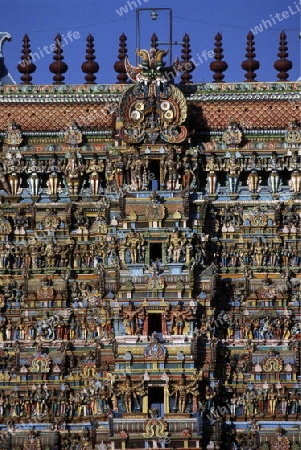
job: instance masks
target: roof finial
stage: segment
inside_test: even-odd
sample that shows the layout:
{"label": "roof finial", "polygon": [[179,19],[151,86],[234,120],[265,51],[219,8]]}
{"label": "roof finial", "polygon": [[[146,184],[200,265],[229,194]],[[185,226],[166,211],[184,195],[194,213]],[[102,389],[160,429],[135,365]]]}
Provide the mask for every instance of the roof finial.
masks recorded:
{"label": "roof finial", "polygon": [[62,60],[64,59],[63,55],[61,35],[59,34],[58,33],[55,39],[55,44],[56,46],[54,50],[54,57],[53,55],[54,62],[49,65],[49,70],[54,74],[53,79],[53,84],[58,85],[64,84],[64,79],[66,78],[62,75],[67,71],[68,67],[67,64]]}
{"label": "roof finial", "polygon": [[22,83],[20,84],[27,85],[32,85],[31,80],[32,82],[32,78],[31,73],[35,72],[36,68],[35,64],[32,63],[32,60],[30,46],[29,42],[30,42],[29,38],[27,34],[25,34],[23,38],[23,43],[21,60],[23,60],[18,64],[17,69],[21,74],[23,74],[21,77]]}
{"label": "roof finial", "polygon": [[219,33],[215,36],[215,40],[214,57],[215,61],[210,62],[210,68],[214,73],[213,77],[216,83],[217,82],[222,82],[224,76],[222,72],[226,71],[228,67],[228,65],[223,59],[222,37],[223,36]]}
{"label": "roof finial", "polygon": [[126,43],[127,39],[126,35],[123,33],[119,38],[119,50],[118,58],[119,60],[115,62],[114,67],[114,69],[118,74],[117,78],[118,80],[117,84],[126,84],[128,79],[124,63],[125,58],[127,55],[127,47]]}
{"label": "roof finial", "polygon": [[279,78],[279,81],[286,81],[289,76],[290,75],[286,72],[292,68],[292,63],[290,60],[286,59],[288,55],[287,50],[288,50],[286,38],[286,34],[283,30],[280,34],[280,40],[278,57],[281,58],[274,63],[274,67],[279,73],[277,74],[277,78]]}
{"label": "roof finial", "polygon": [[81,68],[84,73],[86,73],[85,77],[86,83],[84,84],[95,84],[96,77],[94,74],[98,72],[100,67],[99,68],[99,63],[95,62],[95,57],[96,58],[94,54],[95,53],[94,46],[94,39],[93,37],[90,33],[87,37],[86,55],[85,57],[86,61],[81,65]]}
{"label": "roof finial", "polygon": [[247,60],[243,61],[241,65],[242,69],[246,71],[247,71],[244,76],[246,78],[245,82],[251,82],[256,81],[255,79],[257,75],[256,76],[255,69],[256,71],[260,67],[260,63],[254,59],[256,55],[255,50],[254,36],[252,32],[250,30],[247,36],[247,40],[246,55]]}
{"label": "roof finial", "polygon": [[154,48],[156,51],[158,48],[158,38],[156,34],[157,33],[153,33],[151,37],[151,48]]}
{"label": "roof finial", "polygon": [[181,84],[189,84],[193,82],[191,82],[192,76],[190,73],[195,69],[195,65],[194,64],[191,60],[191,56],[190,39],[189,35],[186,32],[183,38],[182,49],[181,51],[182,55],[181,66],[183,70],[183,72],[181,76]]}

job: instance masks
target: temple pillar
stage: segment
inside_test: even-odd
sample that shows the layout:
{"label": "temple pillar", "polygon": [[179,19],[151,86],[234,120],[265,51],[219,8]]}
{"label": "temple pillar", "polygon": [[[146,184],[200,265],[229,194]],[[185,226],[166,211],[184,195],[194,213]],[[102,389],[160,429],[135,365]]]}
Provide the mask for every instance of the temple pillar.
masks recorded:
{"label": "temple pillar", "polygon": [[164,386],[164,412],[165,414],[169,414],[170,410],[169,403],[169,398],[170,400],[169,393],[168,384]]}
{"label": "temple pillar", "polygon": [[146,247],[145,256],[145,262],[146,266],[149,266],[150,264],[150,242],[147,243],[149,244],[144,247]]}
{"label": "temple pillar", "polygon": [[143,330],[143,334],[144,336],[148,336],[148,314],[147,314],[144,321]]}
{"label": "temple pillar", "polygon": [[121,266],[124,266],[125,264],[125,246],[126,245],[122,244],[120,246],[120,252]]}
{"label": "temple pillar", "polygon": [[193,413],[197,411],[198,407],[198,398],[197,396],[193,396]]}
{"label": "temple pillar", "polygon": [[166,251],[167,247],[167,243],[165,242],[163,242],[162,247],[162,263],[164,267],[167,263],[166,257],[167,257]]}
{"label": "temple pillar", "polygon": [[160,190],[165,190],[164,177],[164,168],[160,163]]}
{"label": "temple pillar", "polygon": [[142,404],[142,413],[148,413],[148,395],[146,395],[143,397]]}
{"label": "temple pillar", "polygon": [[165,315],[161,315],[162,333],[164,335],[168,334],[167,333],[167,322],[165,317],[163,316]]}

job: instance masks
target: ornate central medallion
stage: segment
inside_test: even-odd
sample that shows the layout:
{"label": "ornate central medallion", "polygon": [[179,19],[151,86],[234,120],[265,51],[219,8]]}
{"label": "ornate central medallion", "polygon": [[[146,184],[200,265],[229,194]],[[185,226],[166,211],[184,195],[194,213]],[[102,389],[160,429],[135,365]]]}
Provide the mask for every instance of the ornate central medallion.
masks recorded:
{"label": "ornate central medallion", "polygon": [[170,143],[179,143],[185,140],[187,133],[187,128],[181,124],[186,120],[187,108],[185,97],[179,89],[169,83],[168,70],[164,65],[162,59],[168,52],[152,48],[150,51],[145,50],[137,51],[137,53],[142,59],[142,63],[137,67],[132,66],[126,57],[125,64],[128,75],[135,84],[126,91],[122,97],[120,102],[119,113],[120,119],[123,123],[123,127],[119,130],[121,138],[128,143],[138,143],[144,140],[153,144],[159,141]]}

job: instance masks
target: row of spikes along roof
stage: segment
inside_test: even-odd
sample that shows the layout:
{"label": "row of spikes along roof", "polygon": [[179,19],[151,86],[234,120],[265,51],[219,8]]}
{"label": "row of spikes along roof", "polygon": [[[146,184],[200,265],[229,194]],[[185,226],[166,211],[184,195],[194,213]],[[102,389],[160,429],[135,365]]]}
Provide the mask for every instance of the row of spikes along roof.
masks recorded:
{"label": "row of spikes along roof", "polygon": [[[21,61],[17,68],[21,75],[21,85],[32,85],[32,73],[36,71],[36,66],[32,61],[29,36],[26,34],[23,39],[23,44]],[[95,84],[96,77],[95,75],[99,70],[99,65],[95,60],[94,37],[90,33],[87,38],[85,62],[80,66],[85,76],[85,84]],[[49,66],[50,72],[54,74],[53,79],[53,84],[58,85],[64,84],[64,74],[68,69],[68,65],[62,60],[64,59],[61,41],[61,36],[59,33],[55,38],[54,60]],[[222,82],[225,76],[223,73],[228,69],[228,64],[223,59],[222,36],[219,32],[215,37],[214,54],[214,60],[210,64],[210,71],[212,69],[214,82]],[[254,59],[256,55],[255,52],[254,35],[250,31],[247,36],[246,59],[241,65],[242,69],[246,71],[245,76],[247,82],[253,82],[257,76],[255,72],[259,68],[260,63]],[[278,56],[279,58],[274,64],[274,68],[278,71],[277,78],[281,81],[286,81],[289,76],[287,72],[292,68],[292,62],[288,59],[286,35],[283,30],[280,34],[280,39]],[[181,84],[188,84],[192,83],[192,77],[191,73],[195,68],[191,58],[190,36],[186,33],[183,38],[180,62],[185,69],[181,73]],[[119,39],[118,61],[114,64],[114,70],[118,73],[117,80],[117,84],[124,84],[129,82],[127,74],[125,70],[124,61],[127,54],[126,34],[122,34]],[[157,49],[158,47],[158,39],[155,33],[151,38],[151,47]]]}

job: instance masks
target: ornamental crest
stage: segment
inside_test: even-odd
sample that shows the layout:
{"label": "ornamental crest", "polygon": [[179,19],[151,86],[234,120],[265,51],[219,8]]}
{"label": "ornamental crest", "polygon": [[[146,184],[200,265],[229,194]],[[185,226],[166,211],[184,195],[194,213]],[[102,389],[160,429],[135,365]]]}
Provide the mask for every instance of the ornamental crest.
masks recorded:
{"label": "ornamental crest", "polygon": [[50,370],[50,363],[51,361],[48,355],[38,353],[36,356],[32,361],[31,366],[29,369],[30,372],[38,373],[42,373],[49,372]]}
{"label": "ornamental crest", "polygon": [[82,134],[75,122],[72,122],[69,127],[64,133],[64,142],[68,144],[72,147],[77,147],[82,141]]}
{"label": "ornamental crest", "polygon": [[54,296],[54,291],[53,287],[47,286],[42,286],[37,289],[37,299],[40,300],[53,300]]}
{"label": "ornamental crest", "polygon": [[152,277],[148,278],[146,284],[148,289],[151,290],[162,290],[164,287],[164,278],[160,276],[159,276],[155,273]]}
{"label": "ornamental crest", "polygon": [[269,217],[267,213],[263,211],[252,211],[254,212],[249,212],[243,215],[245,225],[247,222],[252,226],[266,226],[268,223]]}
{"label": "ornamental crest", "polygon": [[152,48],[148,51],[144,49],[136,52],[142,59],[141,64],[137,67],[131,65],[127,58],[125,58],[125,67],[128,74],[132,81],[136,84],[128,89],[121,98],[119,109],[120,120],[123,122],[123,126],[119,131],[121,138],[128,143],[138,143],[144,140],[154,144],[159,140],[171,143],[179,143],[185,140],[187,133],[187,128],[181,124],[186,120],[187,112],[187,107],[185,98],[181,91],[173,85],[169,84],[167,68],[164,71],[164,64],[162,60],[167,53],[166,51]]}
{"label": "ornamental crest", "polygon": [[280,425],[276,428],[276,436],[273,437],[271,441],[271,450],[288,450],[291,448],[290,441],[288,438],[289,437],[284,436],[284,429],[282,429]]}
{"label": "ornamental crest", "polygon": [[9,235],[12,231],[12,227],[9,221],[5,215],[1,214],[0,217],[0,235]]}
{"label": "ornamental crest", "polygon": [[144,357],[147,359],[165,359],[166,354],[166,350],[163,344],[159,341],[158,337],[154,334],[153,335],[151,341],[147,346],[144,351]]}
{"label": "ornamental crest", "polygon": [[13,122],[9,125],[8,130],[6,133],[5,143],[9,145],[10,146],[20,146],[20,143],[21,145],[23,139],[20,131],[17,127],[17,125]]}
{"label": "ornamental crest", "polygon": [[57,215],[56,211],[54,209],[50,209],[48,213],[43,219],[41,222],[45,229],[48,230],[52,231],[57,229],[59,227],[61,220]]}
{"label": "ornamental crest", "polygon": [[146,206],[146,210],[145,215],[148,219],[155,220],[160,220],[164,218],[165,214],[165,207],[161,204],[157,202],[152,201]]}
{"label": "ornamental crest", "polygon": [[158,419],[158,412],[157,408],[154,407],[150,409],[151,418],[146,420],[144,423],[145,431],[145,433],[142,433],[143,437],[147,439],[154,439],[156,438],[163,439],[168,437],[167,424],[164,420],[165,419]]}
{"label": "ornamental crest", "polygon": [[264,284],[257,292],[257,294],[258,298],[263,299],[272,299],[276,297],[276,289],[274,285],[272,285]]}
{"label": "ornamental crest", "polygon": [[242,133],[235,122],[232,122],[222,136],[222,139],[225,144],[230,147],[232,146],[236,146],[241,143],[242,139]]}
{"label": "ornamental crest", "polygon": [[42,445],[41,440],[37,437],[31,437],[26,441],[24,442],[22,450],[40,450],[42,449]]}
{"label": "ornamental crest", "polygon": [[281,372],[283,368],[283,361],[282,359],[275,356],[271,356],[273,357],[265,358],[264,358],[262,367],[264,372]]}
{"label": "ornamental crest", "polygon": [[86,379],[91,377],[95,377],[96,375],[96,364],[91,362],[82,365],[82,375],[83,379]]}
{"label": "ornamental crest", "polygon": [[289,125],[287,130],[286,131],[286,142],[288,142],[290,144],[296,144],[301,142],[301,130],[296,121],[295,121],[290,124]]}

